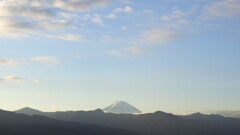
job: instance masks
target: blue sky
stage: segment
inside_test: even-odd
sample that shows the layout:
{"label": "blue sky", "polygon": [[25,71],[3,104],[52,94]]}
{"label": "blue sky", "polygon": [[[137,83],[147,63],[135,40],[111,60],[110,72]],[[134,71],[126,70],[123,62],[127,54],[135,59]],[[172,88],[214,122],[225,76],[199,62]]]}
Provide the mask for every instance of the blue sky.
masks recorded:
{"label": "blue sky", "polygon": [[188,0],[151,0],[147,1],[127,0],[71,0],[67,1],[61,0],[0,0],[0,105],[2,109],[14,110],[27,106],[46,111],[67,110],[91,110],[104,107],[118,100],[124,100],[134,105],[144,112],[153,112],[159,110],[175,113],[188,113],[209,110],[240,110],[240,82],[240,45],[240,0],[198,0],[194,1]]}

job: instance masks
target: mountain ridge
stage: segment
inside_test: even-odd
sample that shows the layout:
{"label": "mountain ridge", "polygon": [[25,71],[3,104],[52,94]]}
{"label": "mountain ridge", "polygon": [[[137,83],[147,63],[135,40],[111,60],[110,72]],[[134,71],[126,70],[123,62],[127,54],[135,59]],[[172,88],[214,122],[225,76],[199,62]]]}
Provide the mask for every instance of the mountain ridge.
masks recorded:
{"label": "mountain ridge", "polygon": [[1,110],[0,111],[0,134],[3,135],[78,135],[82,134],[91,135],[104,135],[108,134],[119,135],[139,135],[135,132],[133,132],[128,130],[117,128],[111,128],[98,126],[94,124],[85,125],[75,121],[65,121],[53,119],[45,116],[37,115],[31,115],[31,116],[24,114],[20,114],[12,112]]}
{"label": "mountain ridge", "polygon": [[[67,121],[76,121],[85,124],[94,124],[106,127],[120,128],[129,130],[137,132],[143,135],[162,135],[166,134],[171,135],[230,135],[228,134],[235,135],[240,135],[240,119],[229,118],[221,116],[215,115],[207,115],[198,113],[191,115],[181,116],[173,115],[173,114],[160,111],[154,113],[138,114],[123,114],[107,113],[97,109],[92,111],[70,111],[62,112],[44,113],[45,116],[56,119]],[[197,118],[201,115],[201,119]],[[194,117],[188,117],[190,116],[196,116]],[[220,117],[222,119],[217,119]]]}

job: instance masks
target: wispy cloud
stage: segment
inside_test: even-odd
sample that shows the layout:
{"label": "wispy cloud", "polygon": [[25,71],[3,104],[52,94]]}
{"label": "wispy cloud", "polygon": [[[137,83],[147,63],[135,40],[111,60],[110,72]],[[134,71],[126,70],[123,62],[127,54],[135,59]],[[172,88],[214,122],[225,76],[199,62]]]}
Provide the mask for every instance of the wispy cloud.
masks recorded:
{"label": "wispy cloud", "polygon": [[64,34],[62,35],[49,35],[50,38],[62,40],[68,41],[72,41],[76,42],[81,41],[83,40],[81,35],[73,34]]}
{"label": "wispy cloud", "polygon": [[100,15],[96,14],[95,14],[92,19],[92,22],[95,24],[102,26],[104,26],[104,24],[102,20]]}
{"label": "wispy cloud", "polygon": [[7,67],[12,67],[17,66],[23,64],[27,63],[26,62],[25,60],[19,59],[15,59],[2,57],[1,59],[0,57],[0,66]]}
{"label": "wispy cloud", "polygon": [[[79,13],[104,7],[112,3],[112,0],[67,0],[69,1],[61,0],[20,0],[22,1],[16,0],[2,0],[0,3],[0,12],[1,16],[0,21],[0,37],[28,37],[34,35],[41,35],[43,36],[48,35],[51,33],[58,33],[58,35],[63,35],[67,33],[72,30],[76,30],[79,29],[81,24],[78,21],[80,17],[78,14]],[[92,18],[92,22],[98,25],[103,25],[103,21],[99,15],[93,15]],[[67,35],[67,40],[72,38]],[[68,40],[71,41],[82,41],[80,40]],[[66,39],[64,38],[55,38],[58,39]]]}
{"label": "wispy cloud", "polygon": [[107,51],[108,54],[115,57],[119,57],[123,58],[127,56],[126,55],[124,52],[117,50],[111,50]]}
{"label": "wispy cloud", "polygon": [[167,15],[163,15],[161,18],[161,20],[166,21],[170,21],[174,20],[181,19],[187,15],[190,14],[179,9],[175,9],[170,13],[172,14]]}
{"label": "wispy cloud", "polygon": [[13,76],[5,76],[1,78],[0,77],[0,82],[3,83],[22,83],[26,81],[26,79],[24,78]]}
{"label": "wispy cloud", "polygon": [[51,65],[56,65],[60,63],[59,59],[55,57],[45,56],[40,56],[32,58],[32,61],[35,62],[42,64]]}
{"label": "wispy cloud", "polygon": [[13,19],[1,19],[0,17],[0,36],[3,37],[27,37],[27,35],[34,33],[37,27],[36,28],[36,24],[26,21],[20,21]]}
{"label": "wispy cloud", "polygon": [[74,11],[78,12],[76,11],[87,11],[91,9],[93,9],[99,7],[104,7],[111,3],[112,0],[67,0],[69,1],[63,0],[55,0],[53,4],[54,7],[66,10]]}
{"label": "wispy cloud", "polygon": [[192,9],[185,11],[182,10],[178,8],[173,8],[171,12],[167,14],[161,15],[160,19],[157,19],[155,23],[160,25],[154,25],[154,27],[153,28],[149,28],[145,30],[142,31],[136,38],[137,45],[138,44],[143,44],[147,45],[152,44],[163,44],[168,43],[176,39],[180,38],[184,36],[186,31],[183,29],[189,26],[190,22],[193,22],[188,17],[193,14],[194,10]]}
{"label": "wispy cloud", "polygon": [[0,67],[7,67],[7,68],[11,67],[15,67],[26,64],[35,63],[43,64],[48,65],[56,65],[60,63],[60,61],[57,57],[47,56],[37,56],[39,57],[27,58],[14,58],[0,57]]}
{"label": "wispy cloud", "polygon": [[32,82],[37,84],[41,83],[41,81],[37,79],[33,79]]}
{"label": "wispy cloud", "polygon": [[131,54],[135,55],[139,55],[143,54],[144,50],[142,48],[138,47],[128,47],[130,48],[126,48],[125,51]]}
{"label": "wispy cloud", "polygon": [[154,28],[150,30],[143,31],[138,38],[139,42],[138,40],[139,43],[150,44],[158,44],[167,43],[178,38],[183,36],[183,34],[178,32],[167,30],[169,29],[159,28]]}
{"label": "wispy cloud", "polygon": [[113,10],[113,13],[117,13],[122,12],[129,13],[133,11],[133,9],[129,6],[124,7],[126,8],[117,8]]}
{"label": "wispy cloud", "polygon": [[240,1],[238,0],[221,0],[213,2],[210,4],[206,5],[203,12],[204,12],[202,16],[204,18],[218,17],[222,17],[227,18],[240,16]]}
{"label": "wispy cloud", "polygon": [[143,48],[137,47],[128,47],[126,48],[125,48],[121,50],[111,50],[107,51],[108,54],[115,57],[126,58],[131,57],[129,56],[133,56],[142,55],[144,52]]}
{"label": "wispy cloud", "polygon": [[39,7],[34,5],[30,6],[24,5],[20,5],[19,4],[17,8],[16,6],[18,5],[9,4],[4,4],[2,1],[1,4],[1,8],[0,12],[3,17],[8,17],[15,16],[23,18],[27,18],[40,19],[47,19],[52,17],[56,15],[52,8],[44,7],[43,6]]}
{"label": "wispy cloud", "polygon": [[21,84],[30,82],[31,83],[39,83],[41,82],[37,79],[33,79],[33,80],[21,77],[13,76],[5,76],[1,78],[0,79],[0,83],[15,84]]}

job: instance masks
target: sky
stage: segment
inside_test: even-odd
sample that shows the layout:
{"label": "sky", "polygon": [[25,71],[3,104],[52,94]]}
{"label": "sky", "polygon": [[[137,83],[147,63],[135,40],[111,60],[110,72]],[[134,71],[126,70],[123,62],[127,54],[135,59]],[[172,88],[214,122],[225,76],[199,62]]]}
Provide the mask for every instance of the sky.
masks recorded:
{"label": "sky", "polygon": [[240,37],[240,0],[111,0],[0,0],[0,108],[7,110],[16,110],[26,106],[45,111],[76,110],[92,110],[105,107],[116,101],[123,100],[135,106],[145,113],[159,110],[179,114],[211,110],[240,110]]}

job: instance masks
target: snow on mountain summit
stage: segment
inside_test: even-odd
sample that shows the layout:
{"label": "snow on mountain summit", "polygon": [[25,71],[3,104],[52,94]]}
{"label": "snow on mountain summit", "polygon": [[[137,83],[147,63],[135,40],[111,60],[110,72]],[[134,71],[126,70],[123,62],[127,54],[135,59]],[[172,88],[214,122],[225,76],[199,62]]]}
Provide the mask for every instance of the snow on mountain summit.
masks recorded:
{"label": "snow on mountain summit", "polygon": [[131,105],[124,101],[118,101],[105,108],[103,110],[107,112],[122,114],[134,114],[141,113],[141,111],[135,107]]}

